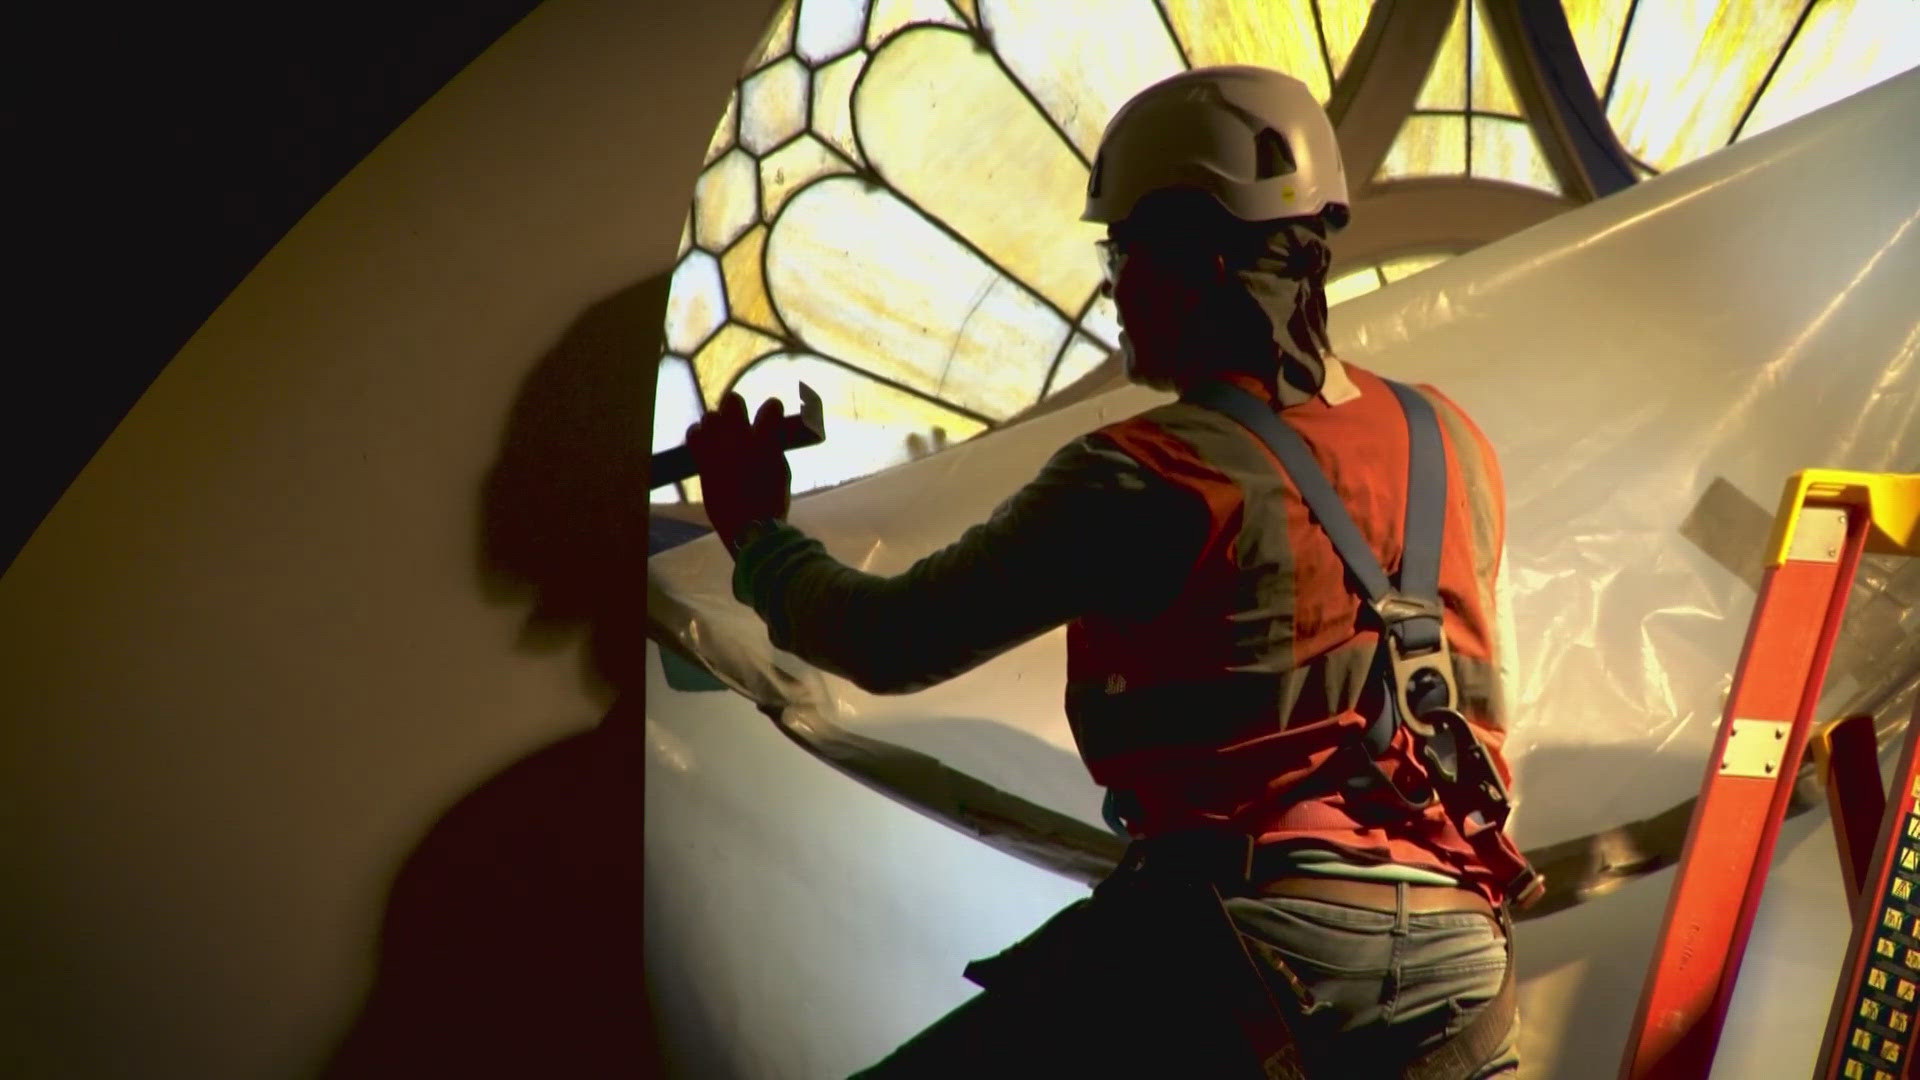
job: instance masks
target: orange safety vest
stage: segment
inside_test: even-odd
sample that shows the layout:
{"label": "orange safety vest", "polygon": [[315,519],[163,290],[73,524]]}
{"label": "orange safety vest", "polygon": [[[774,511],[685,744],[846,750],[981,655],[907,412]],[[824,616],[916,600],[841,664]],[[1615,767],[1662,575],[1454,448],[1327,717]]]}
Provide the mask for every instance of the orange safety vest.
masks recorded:
{"label": "orange safety vest", "polygon": [[[1507,879],[1459,831],[1438,802],[1412,811],[1380,786],[1354,787],[1361,736],[1380,708],[1378,680],[1370,678],[1380,634],[1339,555],[1271,451],[1230,417],[1183,400],[1105,427],[1099,433],[1167,482],[1196,494],[1209,511],[1209,535],[1178,599],[1144,622],[1094,615],[1069,623],[1067,713],[1081,755],[1096,782],[1131,796],[1128,828],[1137,836],[1223,825],[1266,844],[1305,841],[1360,862],[1390,862],[1458,875],[1500,904]],[[1503,754],[1505,716],[1494,660],[1494,581],[1504,530],[1503,496],[1495,454],[1477,427],[1438,390],[1418,388],[1439,416],[1448,477],[1439,583],[1459,709],[1478,736],[1505,785],[1513,780]],[[1403,551],[1409,456],[1408,425],[1393,391],[1379,376],[1345,365],[1358,396],[1334,406],[1317,397],[1278,414],[1303,439],[1387,573],[1397,573]],[[1410,732],[1403,725],[1376,764],[1403,791],[1427,781]],[[1502,834],[1498,843],[1518,861],[1519,853]],[[1252,391],[1257,380],[1233,380]]]}

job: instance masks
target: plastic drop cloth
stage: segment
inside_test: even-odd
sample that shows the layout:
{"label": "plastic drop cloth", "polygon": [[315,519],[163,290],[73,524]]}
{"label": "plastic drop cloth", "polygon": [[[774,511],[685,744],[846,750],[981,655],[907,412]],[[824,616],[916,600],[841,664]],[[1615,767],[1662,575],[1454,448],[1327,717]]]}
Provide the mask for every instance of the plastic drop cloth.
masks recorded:
{"label": "plastic drop cloth", "polygon": [[[1475,417],[1501,455],[1509,502],[1507,586],[1518,652],[1506,658],[1517,784],[1516,839],[1535,851],[1669,812],[1695,795],[1747,626],[1773,510],[1788,474],[1805,467],[1920,472],[1920,71],[1911,72],[1794,123],[1336,308],[1331,324],[1339,355],[1394,378],[1439,385]],[[730,597],[728,557],[710,536],[651,558],[653,634],[761,705],[792,737],[871,785],[1037,863],[1088,878],[1119,848],[1099,817],[1100,794],[1079,764],[1061,707],[1065,634],[1056,631],[944,685],[906,697],[876,697],[772,649],[756,617]],[[1083,431],[1155,405],[1160,395],[1126,386],[794,504],[792,519],[845,562],[875,573],[894,573],[953,539],[1034,474],[1051,451]],[[1869,709],[1898,725],[1920,668],[1920,560],[1869,558],[1829,680],[1823,714]]]}

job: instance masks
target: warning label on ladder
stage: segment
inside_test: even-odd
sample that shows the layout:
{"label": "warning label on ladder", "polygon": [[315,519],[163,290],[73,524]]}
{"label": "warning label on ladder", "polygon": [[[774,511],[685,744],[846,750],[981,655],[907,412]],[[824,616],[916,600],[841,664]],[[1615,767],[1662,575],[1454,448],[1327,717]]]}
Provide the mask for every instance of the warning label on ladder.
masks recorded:
{"label": "warning label on ladder", "polygon": [[1911,1048],[1916,1000],[1920,995],[1920,812],[1920,776],[1909,777],[1901,804],[1902,832],[1885,886],[1869,916],[1873,937],[1872,953],[1850,1003],[1839,1074],[1848,1080],[1898,1080]]}

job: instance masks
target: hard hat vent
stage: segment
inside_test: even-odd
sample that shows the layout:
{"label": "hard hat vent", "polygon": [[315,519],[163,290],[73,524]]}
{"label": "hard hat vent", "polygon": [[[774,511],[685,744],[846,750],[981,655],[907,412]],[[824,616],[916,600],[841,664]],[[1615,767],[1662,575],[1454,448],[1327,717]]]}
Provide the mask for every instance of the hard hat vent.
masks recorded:
{"label": "hard hat vent", "polygon": [[1262,130],[1255,138],[1255,179],[1267,179],[1296,172],[1297,164],[1290,147],[1279,132],[1270,127]]}

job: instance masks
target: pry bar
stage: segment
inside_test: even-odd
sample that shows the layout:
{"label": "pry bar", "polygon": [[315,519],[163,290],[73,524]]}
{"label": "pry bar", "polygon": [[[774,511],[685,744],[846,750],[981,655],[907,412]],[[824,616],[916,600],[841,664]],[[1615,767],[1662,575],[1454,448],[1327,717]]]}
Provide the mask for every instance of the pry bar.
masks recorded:
{"label": "pry bar", "polygon": [[[799,384],[801,407],[797,414],[782,417],[778,429],[779,443],[783,452],[821,444],[825,438],[824,410],[820,396],[803,382]],[[697,474],[698,469],[688,448],[684,444],[653,454],[651,462],[650,488],[657,488],[689,479]]]}

